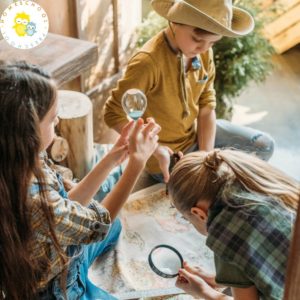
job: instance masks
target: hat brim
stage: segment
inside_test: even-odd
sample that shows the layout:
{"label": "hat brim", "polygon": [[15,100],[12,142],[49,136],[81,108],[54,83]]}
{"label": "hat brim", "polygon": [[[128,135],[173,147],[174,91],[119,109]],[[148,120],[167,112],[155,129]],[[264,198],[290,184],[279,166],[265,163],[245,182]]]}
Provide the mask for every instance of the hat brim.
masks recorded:
{"label": "hat brim", "polygon": [[233,37],[240,37],[249,34],[253,30],[255,25],[253,17],[246,11],[240,8],[233,6],[233,13],[232,17],[231,28],[227,27],[220,23],[216,20],[203,12],[188,4],[184,2],[176,3],[176,5],[181,5],[180,15],[177,10],[171,9],[174,4],[175,6],[174,0],[153,0],[151,3],[153,8],[159,15],[172,22],[188,25],[195,27],[200,28],[213,33],[224,36]]}

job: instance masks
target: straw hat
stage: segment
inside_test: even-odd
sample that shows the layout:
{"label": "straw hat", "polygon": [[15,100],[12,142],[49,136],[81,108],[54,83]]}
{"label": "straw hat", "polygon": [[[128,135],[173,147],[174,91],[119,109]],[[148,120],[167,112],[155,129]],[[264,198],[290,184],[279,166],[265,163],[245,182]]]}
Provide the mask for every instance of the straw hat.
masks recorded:
{"label": "straw hat", "polygon": [[252,31],[254,27],[254,19],[247,11],[233,6],[231,0],[152,0],[151,2],[154,10],[163,17],[172,22],[188,25],[206,30],[207,31],[223,36],[234,37],[244,36]]}

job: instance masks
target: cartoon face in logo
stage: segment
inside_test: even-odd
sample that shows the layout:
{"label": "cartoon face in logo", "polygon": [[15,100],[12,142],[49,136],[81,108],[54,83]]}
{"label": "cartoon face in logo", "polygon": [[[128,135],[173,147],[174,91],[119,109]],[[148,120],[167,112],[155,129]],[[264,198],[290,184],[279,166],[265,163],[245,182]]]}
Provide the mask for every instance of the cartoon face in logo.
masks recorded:
{"label": "cartoon face in logo", "polygon": [[30,16],[23,12],[24,13],[18,13],[15,18],[14,21],[15,25],[13,27],[15,30],[17,35],[20,36],[25,36],[26,34],[26,28],[28,24],[30,21]]}
{"label": "cartoon face in logo", "polygon": [[26,30],[25,30],[28,36],[32,36],[37,32],[36,29],[36,24],[33,22],[29,22],[26,27]]}

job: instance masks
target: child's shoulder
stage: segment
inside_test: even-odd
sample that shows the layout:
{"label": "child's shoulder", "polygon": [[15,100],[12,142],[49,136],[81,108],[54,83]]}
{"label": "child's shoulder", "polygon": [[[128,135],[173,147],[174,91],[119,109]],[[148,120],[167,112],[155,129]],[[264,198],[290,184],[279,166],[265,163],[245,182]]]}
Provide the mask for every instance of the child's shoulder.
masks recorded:
{"label": "child's shoulder", "polygon": [[139,51],[144,52],[148,52],[150,53],[155,52],[161,50],[161,47],[164,43],[165,45],[164,35],[163,31],[161,31],[158,33],[146,42],[139,50]]}
{"label": "child's shoulder", "polygon": [[137,51],[134,55],[133,58],[138,56],[139,57],[143,57],[145,58],[150,57],[154,59],[152,60],[158,61],[160,57],[164,57],[168,54],[169,50],[167,45],[165,41],[163,31],[161,31],[149,40],[139,49]]}
{"label": "child's shoulder", "polygon": [[[59,189],[59,185],[57,173],[53,166],[54,163],[49,159],[47,153],[45,152],[41,152],[39,156],[40,160],[40,167],[44,178],[43,179],[44,181],[43,186],[46,190],[50,191],[54,189],[56,190]],[[29,189],[30,196],[34,198],[35,196],[39,194],[40,187],[40,183],[39,183],[37,178],[33,177],[31,184],[30,191]]]}

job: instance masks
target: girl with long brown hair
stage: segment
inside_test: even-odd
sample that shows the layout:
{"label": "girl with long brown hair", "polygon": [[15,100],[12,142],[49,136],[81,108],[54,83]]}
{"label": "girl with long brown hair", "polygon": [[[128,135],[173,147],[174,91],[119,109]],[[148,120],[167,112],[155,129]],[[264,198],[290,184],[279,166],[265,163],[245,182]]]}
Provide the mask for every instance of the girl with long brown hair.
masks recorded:
{"label": "girl with long brown hair", "polygon": [[[44,151],[53,140],[58,108],[55,84],[45,72],[38,67],[21,62],[9,64],[0,61],[0,213],[0,299],[16,300],[21,299],[116,299],[91,283],[87,277],[88,268],[95,258],[110,249],[117,241],[121,228],[119,220],[112,222],[126,200],[147,160],[157,145],[159,126],[151,119],[146,125],[141,119],[124,127],[121,136],[112,149],[83,180],[67,193],[60,176],[52,169]],[[124,161],[128,157],[128,163],[123,175],[111,193],[100,204],[92,199],[101,184],[112,168]]]}
{"label": "girl with long brown hair", "polygon": [[[186,155],[176,164],[172,172],[168,186],[169,194],[174,205],[183,215],[201,233],[207,236],[207,246],[214,252],[216,275],[209,274],[200,268],[196,268],[184,263],[184,268],[180,270],[176,285],[197,298],[210,299],[256,300],[261,299],[277,300],[282,299],[283,295],[285,274],[293,225],[299,198],[299,183],[266,162],[256,157],[236,150],[227,149],[221,150],[217,149],[210,152],[195,152]],[[213,288],[219,285],[232,287],[233,298],[220,293]]]}

